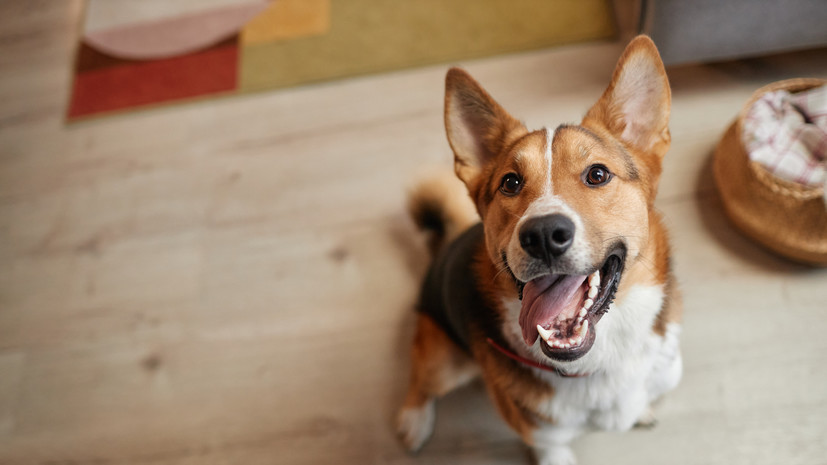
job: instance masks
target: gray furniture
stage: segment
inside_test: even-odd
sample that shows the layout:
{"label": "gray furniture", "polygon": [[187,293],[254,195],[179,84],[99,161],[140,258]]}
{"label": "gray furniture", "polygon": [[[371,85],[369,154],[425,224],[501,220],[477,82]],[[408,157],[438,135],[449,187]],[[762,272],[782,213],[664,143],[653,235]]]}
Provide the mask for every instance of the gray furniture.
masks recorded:
{"label": "gray furniture", "polygon": [[827,0],[641,0],[641,31],[650,35],[657,44],[665,63],[671,64],[732,59],[798,49],[827,46]]}

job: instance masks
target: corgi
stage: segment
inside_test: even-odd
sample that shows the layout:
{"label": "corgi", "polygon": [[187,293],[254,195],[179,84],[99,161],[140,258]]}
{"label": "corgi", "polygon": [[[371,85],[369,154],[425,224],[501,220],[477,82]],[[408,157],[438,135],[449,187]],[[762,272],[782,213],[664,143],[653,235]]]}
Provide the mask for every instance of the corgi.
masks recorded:
{"label": "corgi", "polygon": [[663,159],[671,140],[668,123],[672,95],[665,69],[653,41],[640,35],[631,41],[619,60],[607,89],[579,123],[531,131],[508,113],[466,72],[454,67],[447,72],[444,115],[448,141],[454,154],[454,172],[461,181],[431,180],[411,195],[411,213],[421,228],[433,232],[434,258],[424,282],[418,306],[409,388],[397,420],[397,431],[408,450],[417,451],[433,432],[436,399],[480,376],[502,419],[534,450],[538,463],[545,465],[575,464],[570,442],[589,428],[618,431],[654,424],[651,404],[678,384],[683,369],[679,345],[681,302],[671,268],[668,234],[654,205]]}

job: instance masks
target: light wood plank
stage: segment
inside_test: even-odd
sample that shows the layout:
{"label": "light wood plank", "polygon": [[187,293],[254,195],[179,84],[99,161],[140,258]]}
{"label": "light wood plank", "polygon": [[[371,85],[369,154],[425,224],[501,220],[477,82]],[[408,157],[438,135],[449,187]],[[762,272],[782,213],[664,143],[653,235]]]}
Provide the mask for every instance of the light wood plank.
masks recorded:
{"label": "light wood plank", "polygon": [[[65,127],[63,117],[81,2],[0,2],[0,259],[0,464],[94,463],[99,464],[464,464],[529,463],[530,457],[513,432],[499,420],[480,385],[473,385],[440,401],[436,435],[417,458],[406,455],[394,438],[391,421],[405,389],[414,300],[426,262],[425,246],[404,214],[405,189],[422,173],[451,167],[441,119],[444,65],[122,115]],[[792,76],[827,76],[827,50],[816,50],[727,64],[673,68],[673,148],[667,156],[658,203],[674,235],[676,268],[686,299],[684,338],[685,376],[681,386],[660,405],[658,428],[624,434],[591,433],[574,444],[581,463],[760,464],[822,464],[827,420],[826,321],[827,271],[796,266],[770,255],[733,231],[722,215],[711,178],[708,158],[722,132],[754,89],[768,82]],[[533,127],[577,121],[605,87],[622,44],[592,43],[462,63],[507,107]]]}

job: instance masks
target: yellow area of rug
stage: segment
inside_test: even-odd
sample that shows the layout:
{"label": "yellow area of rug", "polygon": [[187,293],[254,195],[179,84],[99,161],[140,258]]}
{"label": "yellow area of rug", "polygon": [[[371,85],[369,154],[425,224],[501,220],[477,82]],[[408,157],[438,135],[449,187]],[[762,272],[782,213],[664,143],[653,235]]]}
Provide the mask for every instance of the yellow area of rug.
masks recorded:
{"label": "yellow area of rug", "polygon": [[270,10],[252,22],[241,34],[240,91],[250,91],[423,65],[545,47],[578,41],[610,37],[614,32],[612,10],[608,0],[422,0],[410,1],[388,0],[277,0]]}

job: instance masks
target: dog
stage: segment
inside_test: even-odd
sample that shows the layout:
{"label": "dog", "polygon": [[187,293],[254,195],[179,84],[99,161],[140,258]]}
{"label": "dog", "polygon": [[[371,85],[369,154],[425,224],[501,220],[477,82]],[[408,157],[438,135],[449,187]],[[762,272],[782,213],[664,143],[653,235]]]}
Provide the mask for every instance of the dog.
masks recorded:
{"label": "dog", "polygon": [[619,431],[655,423],[650,405],[678,384],[683,370],[679,344],[682,305],[670,261],[670,244],[660,214],[653,208],[664,157],[672,140],[668,127],[672,90],[655,44],[644,35],[630,41],[619,60],[608,87],[580,123],[531,131],[508,113],[466,72],[454,67],[447,72],[444,115],[448,140],[454,156],[455,185],[440,179],[421,185],[410,198],[411,213],[421,229],[432,232],[434,257],[420,294],[413,347],[410,385],[398,417],[397,430],[407,449],[417,451],[433,432],[436,399],[480,376],[500,415],[534,451],[538,464],[565,465],[577,463],[569,443],[588,428]]}

